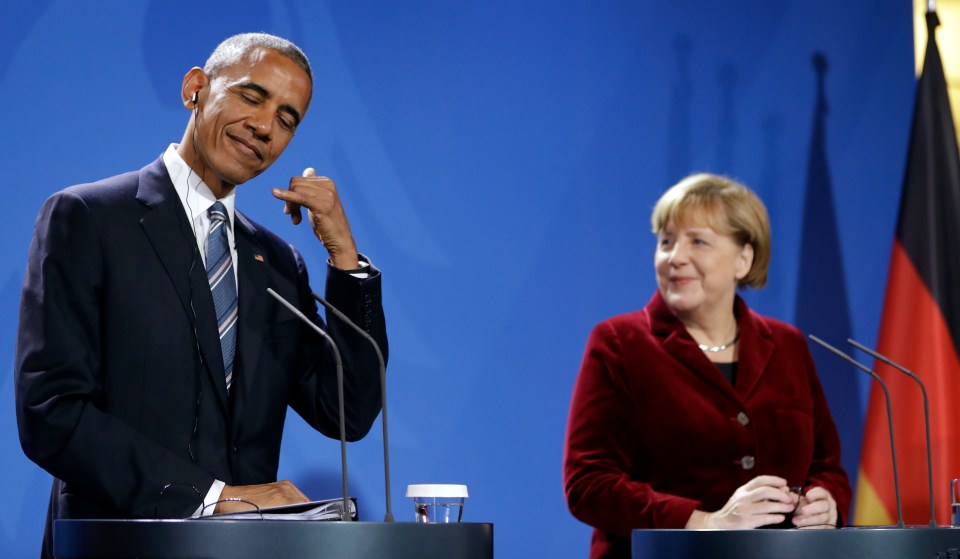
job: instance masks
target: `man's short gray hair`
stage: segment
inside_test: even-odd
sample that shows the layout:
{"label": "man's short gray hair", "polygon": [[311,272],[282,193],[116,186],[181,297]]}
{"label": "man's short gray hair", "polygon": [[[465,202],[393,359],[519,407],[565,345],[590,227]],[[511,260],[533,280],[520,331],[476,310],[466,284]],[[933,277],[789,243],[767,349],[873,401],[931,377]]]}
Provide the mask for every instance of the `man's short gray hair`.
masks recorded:
{"label": "man's short gray hair", "polygon": [[203,69],[208,76],[215,77],[220,71],[241,59],[248,53],[255,49],[262,48],[273,50],[294,62],[306,73],[312,86],[313,78],[309,61],[303,51],[293,43],[281,37],[265,33],[245,33],[232,36],[221,42],[214,50],[208,58]]}

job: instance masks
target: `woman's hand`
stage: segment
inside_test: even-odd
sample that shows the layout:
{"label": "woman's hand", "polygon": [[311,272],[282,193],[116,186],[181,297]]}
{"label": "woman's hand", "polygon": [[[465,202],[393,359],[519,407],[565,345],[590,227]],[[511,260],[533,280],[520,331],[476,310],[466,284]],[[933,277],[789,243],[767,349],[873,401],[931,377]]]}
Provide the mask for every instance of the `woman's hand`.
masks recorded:
{"label": "woman's hand", "polygon": [[817,528],[826,529],[835,528],[838,520],[837,505],[831,494],[822,487],[810,487],[801,498],[799,506],[793,516],[792,523],[799,528]]}
{"label": "woman's hand", "polygon": [[788,514],[792,512],[797,505],[798,495],[791,493],[786,480],[776,476],[760,475],[737,489],[724,506],[716,512],[708,513],[701,511],[694,511],[685,528],[734,529],[750,529],[783,522]]}

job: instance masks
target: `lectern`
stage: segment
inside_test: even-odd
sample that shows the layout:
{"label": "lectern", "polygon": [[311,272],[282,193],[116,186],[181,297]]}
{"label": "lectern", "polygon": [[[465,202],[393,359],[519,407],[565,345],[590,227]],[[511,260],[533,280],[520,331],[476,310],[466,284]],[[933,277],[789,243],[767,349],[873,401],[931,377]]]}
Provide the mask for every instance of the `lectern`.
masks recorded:
{"label": "lectern", "polygon": [[93,559],[148,557],[152,559],[264,559],[269,558],[298,559],[315,558],[372,559],[427,559],[438,558],[493,559],[493,525],[488,523],[439,524],[352,522],[258,520],[56,520],[54,528],[54,553],[58,559]]}
{"label": "lectern", "polygon": [[853,527],[835,530],[636,530],[632,534],[632,559],[639,559],[811,559],[954,559],[960,550],[960,528],[896,527]]}

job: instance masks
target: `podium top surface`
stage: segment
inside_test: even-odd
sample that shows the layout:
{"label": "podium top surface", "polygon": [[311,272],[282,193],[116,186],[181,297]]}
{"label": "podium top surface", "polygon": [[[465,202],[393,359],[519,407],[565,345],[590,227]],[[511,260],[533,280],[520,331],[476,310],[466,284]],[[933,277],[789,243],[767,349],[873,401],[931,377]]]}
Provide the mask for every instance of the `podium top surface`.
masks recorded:
{"label": "podium top surface", "polygon": [[54,550],[58,559],[147,557],[158,559],[213,559],[227,557],[236,559],[278,557],[289,559],[324,557],[328,558],[429,559],[433,557],[461,557],[465,559],[493,559],[493,525],[488,523],[424,524],[405,522],[386,523],[368,522],[331,522],[253,519],[249,520],[56,520],[54,530]]}
{"label": "podium top surface", "polygon": [[649,530],[634,530],[631,537],[633,559],[656,559],[693,557],[708,559],[808,559],[812,557],[819,559],[907,559],[914,558],[933,559],[939,557],[958,557],[957,552],[960,548],[960,528],[946,527],[897,527],[854,527],[835,530]]}

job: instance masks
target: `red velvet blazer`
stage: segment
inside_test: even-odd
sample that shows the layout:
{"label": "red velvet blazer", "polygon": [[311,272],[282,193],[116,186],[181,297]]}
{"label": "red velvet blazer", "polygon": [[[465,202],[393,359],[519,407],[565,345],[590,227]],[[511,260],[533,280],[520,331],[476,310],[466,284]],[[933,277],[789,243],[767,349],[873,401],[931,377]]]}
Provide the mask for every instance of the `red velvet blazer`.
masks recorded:
{"label": "red velvet blazer", "polygon": [[637,528],[683,528],[694,509],[713,512],[723,506],[736,489],[761,473],[784,477],[791,485],[822,486],[835,498],[842,525],[851,500],[851,489],[842,465],[839,439],[805,340],[798,330],[779,321],[754,314],[738,296],[734,306],[740,329],[739,359],[735,385],[731,385],[715,365],[709,361],[657,292],[643,310],[617,316],[598,324],[590,336],[572,398],[564,458],[564,483],[569,508],[575,517],[595,528],[590,557],[629,556],[629,532]]}

